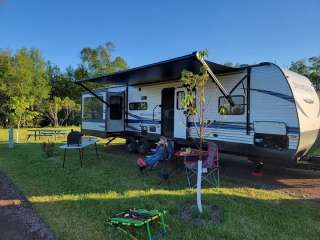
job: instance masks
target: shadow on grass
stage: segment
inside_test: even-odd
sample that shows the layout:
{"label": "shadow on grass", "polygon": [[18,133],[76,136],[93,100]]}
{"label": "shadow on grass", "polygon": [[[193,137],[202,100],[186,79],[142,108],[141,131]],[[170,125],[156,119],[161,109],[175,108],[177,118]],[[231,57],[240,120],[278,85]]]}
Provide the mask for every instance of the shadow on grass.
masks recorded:
{"label": "shadow on grass", "polygon": [[[50,219],[48,224],[53,225],[58,234],[66,239],[72,238],[87,239],[101,239],[102,235],[109,239],[121,239],[121,234],[106,224],[106,220],[115,213],[130,208],[163,209],[168,210],[167,222],[170,227],[170,234],[168,239],[213,239],[217,238],[228,239],[317,239],[320,233],[319,225],[320,221],[320,213],[316,211],[317,207],[312,205],[307,205],[300,200],[288,199],[259,199],[259,196],[252,197],[245,197],[235,191],[233,195],[219,191],[203,194],[203,204],[215,204],[222,210],[222,223],[218,225],[212,225],[202,228],[196,227],[180,218],[181,207],[195,203],[195,193],[186,191],[173,193],[169,191],[157,190],[147,193],[133,190],[123,194],[95,194],[81,195],[72,200],[69,196],[61,196],[61,199],[50,200],[50,196],[31,197],[30,199],[35,208],[44,213],[46,218]],[[65,225],[72,225],[72,228],[65,229]]]}
{"label": "shadow on grass", "polygon": [[[64,170],[62,167],[63,151],[57,147],[63,142],[56,143],[56,153],[54,157],[46,158],[41,148],[41,142],[35,143],[24,143],[16,145],[14,149],[8,149],[6,144],[0,144],[1,158],[5,159],[2,164],[4,167],[9,166],[24,175],[34,175],[43,180],[43,182],[49,184],[54,180],[58,179],[50,192],[54,192],[58,193],[62,190],[69,193],[79,193],[73,190],[80,187],[80,192],[91,192],[92,188],[99,191],[104,186],[109,190],[122,192],[131,188],[145,190],[151,188],[159,188],[158,184],[161,180],[158,176],[159,168],[152,171],[147,171],[148,175],[141,176],[135,162],[139,155],[137,154],[131,154],[127,152],[125,144],[113,144],[106,146],[102,144],[98,144],[99,158],[96,158],[94,146],[90,146],[84,149],[83,168],[80,168],[80,162],[78,150],[67,150],[67,157]],[[295,171],[282,168],[265,168],[265,176],[259,178],[251,176],[251,169],[249,163],[242,161],[233,161],[230,157],[221,159],[221,171],[222,186],[234,185],[235,184],[242,187],[251,187],[263,189],[288,189],[293,188],[302,189],[308,188],[318,190],[320,199],[320,173],[307,171]],[[169,189],[177,190],[186,188],[186,179],[184,173],[182,160],[180,159],[178,164],[173,164],[172,168],[171,184],[160,186]],[[316,193],[314,198],[319,198]],[[78,186],[81,182],[82,186]],[[304,181],[299,182],[299,179]],[[89,191],[82,191],[84,189]]]}
{"label": "shadow on grass", "polygon": [[158,170],[150,171],[147,176],[141,176],[135,164],[138,155],[127,153],[123,145],[116,144],[105,147],[99,144],[99,159],[95,157],[94,145],[86,148],[84,154],[84,167],[80,168],[78,151],[70,151],[64,170],[62,166],[63,151],[58,149],[55,157],[45,158],[39,143],[25,143],[16,145],[14,149],[8,149],[6,144],[0,144],[0,169],[7,174],[26,196],[35,208],[44,218],[62,239],[122,239],[121,235],[113,229],[107,226],[106,219],[116,212],[129,208],[164,209],[169,210],[168,221],[170,228],[170,234],[168,239],[209,239],[215,238],[228,239],[273,239],[275,235],[279,239],[293,239],[297,238],[316,239],[319,235],[320,214],[317,207],[300,200],[292,199],[287,195],[272,191],[266,191],[253,188],[244,188],[247,184],[238,185],[234,178],[229,182],[230,176],[222,174],[222,188],[203,188],[203,203],[219,205],[223,212],[223,224],[210,226],[204,229],[195,228],[179,218],[179,212],[182,207],[195,202],[195,191],[186,188],[186,181],[183,169],[175,171],[172,177],[170,185],[159,185]]}

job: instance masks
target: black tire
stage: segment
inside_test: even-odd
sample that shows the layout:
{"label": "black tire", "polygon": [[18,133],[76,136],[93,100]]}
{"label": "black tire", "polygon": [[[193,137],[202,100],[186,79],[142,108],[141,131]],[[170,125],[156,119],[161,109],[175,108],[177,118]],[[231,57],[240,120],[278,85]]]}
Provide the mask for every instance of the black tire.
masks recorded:
{"label": "black tire", "polygon": [[148,141],[144,140],[140,141],[139,144],[138,149],[137,149],[139,154],[144,155],[148,153],[150,149],[150,143]]}
{"label": "black tire", "polygon": [[137,139],[135,137],[131,136],[130,136],[126,138],[126,144],[132,143],[133,142],[137,142]]}

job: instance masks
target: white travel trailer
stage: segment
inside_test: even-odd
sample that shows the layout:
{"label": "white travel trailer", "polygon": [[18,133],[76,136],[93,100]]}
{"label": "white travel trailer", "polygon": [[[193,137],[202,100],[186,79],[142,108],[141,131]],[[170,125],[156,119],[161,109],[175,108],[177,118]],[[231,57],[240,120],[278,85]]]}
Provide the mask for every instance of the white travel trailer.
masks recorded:
{"label": "white travel trailer", "polygon": [[[131,149],[137,147],[141,151],[146,149],[147,143],[156,140],[162,135],[170,138],[180,145],[193,145],[197,138],[196,129],[198,123],[186,116],[181,104],[186,90],[179,79],[183,69],[195,72],[199,71],[201,65],[206,64],[211,78],[207,83],[206,92],[206,108],[205,117],[206,121],[205,136],[205,141],[215,141],[219,146],[221,151],[249,157],[253,160],[266,161],[275,161],[280,164],[295,164],[305,156],[316,141],[319,133],[320,123],[319,99],[313,86],[307,78],[291,71],[282,69],[273,63],[263,63],[235,68],[222,65],[200,59],[196,53],[185,56],[94,78],[86,79],[75,82],[87,90],[82,96],[82,114],[81,131],[85,134],[89,134],[104,137],[120,136],[126,138]],[[88,82],[109,83],[117,86],[92,91],[83,83]]]}

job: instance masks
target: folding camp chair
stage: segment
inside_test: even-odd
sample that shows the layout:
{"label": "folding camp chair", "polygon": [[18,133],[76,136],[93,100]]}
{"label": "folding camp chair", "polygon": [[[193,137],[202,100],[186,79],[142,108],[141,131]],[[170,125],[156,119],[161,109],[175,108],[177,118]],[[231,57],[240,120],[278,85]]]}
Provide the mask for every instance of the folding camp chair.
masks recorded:
{"label": "folding camp chair", "polygon": [[[162,157],[158,162],[151,166],[146,165],[143,158],[141,158],[137,159],[137,164],[141,173],[143,173],[145,169],[153,169],[160,163],[162,164],[167,162],[173,159],[174,153],[174,141],[170,140],[167,140],[167,146],[165,146],[164,151],[164,153]],[[154,154],[157,150],[158,149],[151,149],[147,155],[146,157],[147,157]]]}
{"label": "folding camp chair", "polygon": [[[209,143],[208,144],[208,155],[206,159],[202,163],[202,182],[206,182],[211,185],[218,187],[219,187],[220,176],[219,175],[219,166],[218,145],[212,142],[211,142]],[[196,185],[197,184],[192,184],[192,180],[197,178],[198,165],[197,160],[185,160],[184,163],[186,175],[189,187],[195,187]]]}

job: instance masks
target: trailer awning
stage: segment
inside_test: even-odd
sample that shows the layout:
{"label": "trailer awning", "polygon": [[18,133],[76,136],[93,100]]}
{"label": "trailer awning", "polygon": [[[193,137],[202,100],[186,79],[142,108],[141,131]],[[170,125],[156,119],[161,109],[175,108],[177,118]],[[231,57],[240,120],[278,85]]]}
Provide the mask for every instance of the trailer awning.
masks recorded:
{"label": "trailer awning", "polygon": [[[153,83],[170,81],[180,79],[181,73],[183,69],[188,70],[196,73],[200,70],[201,64],[198,59],[197,59],[196,52],[191,54],[176,58],[156,63],[134,68],[127,70],[109,74],[100,76],[83,79],[75,83],[93,82],[109,84],[130,85],[135,85]],[[217,75],[228,73],[237,72],[242,70],[242,68],[238,68],[230,67],[214,63],[206,60],[205,61],[213,73]]]}

